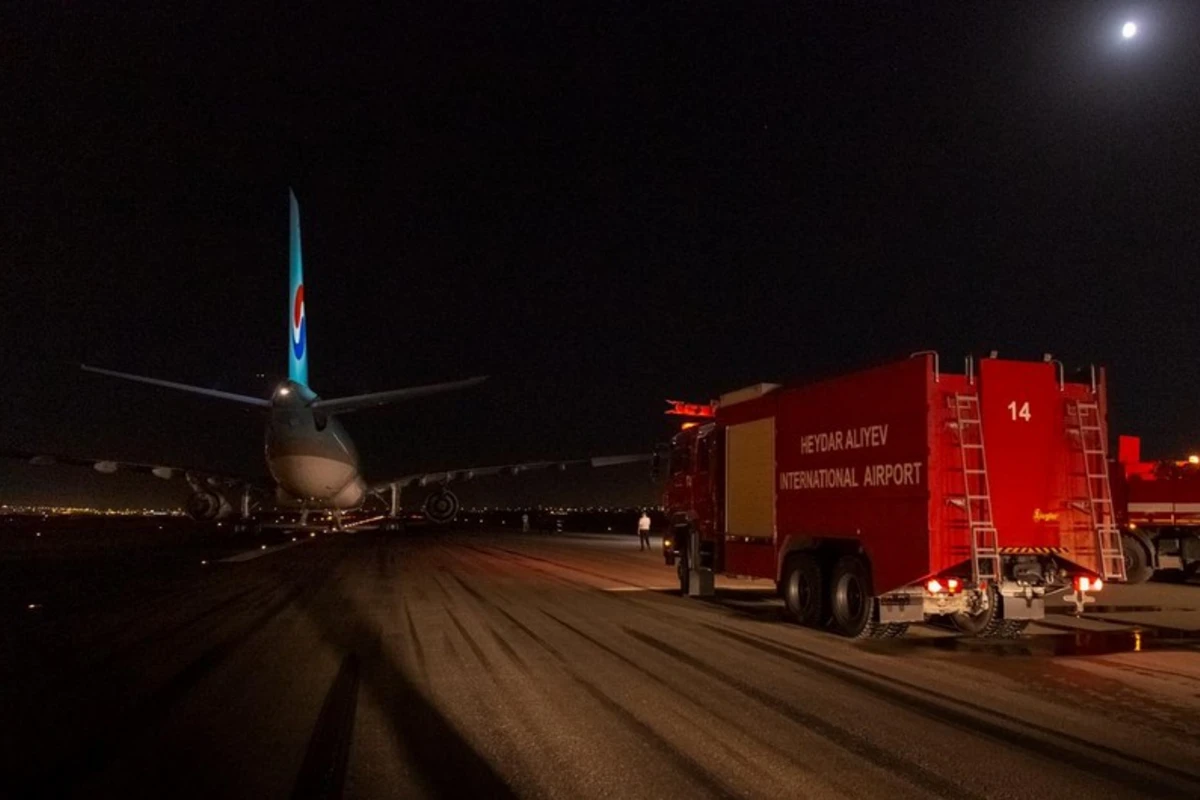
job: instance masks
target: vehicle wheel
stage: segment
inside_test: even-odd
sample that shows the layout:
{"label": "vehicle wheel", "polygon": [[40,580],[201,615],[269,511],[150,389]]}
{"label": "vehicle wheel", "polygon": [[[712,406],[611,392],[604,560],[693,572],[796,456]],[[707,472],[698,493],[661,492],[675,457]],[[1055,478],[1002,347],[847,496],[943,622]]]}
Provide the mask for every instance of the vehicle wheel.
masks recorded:
{"label": "vehicle wheel", "polygon": [[988,608],[975,614],[962,612],[949,615],[950,621],[957,630],[969,636],[988,637],[995,635],[995,631],[1000,625],[999,595],[993,584],[987,588]]}
{"label": "vehicle wheel", "polygon": [[1030,622],[1029,620],[1003,620],[995,635],[999,638],[1010,639],[1016,639],[1023,635]]}
{"label": "vehicle wheel", "polygon": [[676,564],[681,596],[688,596],[690,581],[690,571],[686,565],[687,558],[682,555],[677,559]]}
{"label": "vehicle wheel", "polygon": [[1124,562],[1127,584],[1139,584],[1148,581],[1154,573],[1154,569],[1150,564],[1150,558],[1142,542],[1136,537],[1124,533],[1121,538],[1124,557]]}
{"label": "vehicle wheel", "polygon": [[977,614],[958,613],[950,616],[951,621],[956,629],[966,635],[984,638],[1015,638],[1021,635],[1028,623],[1028,620],[1005,620],[1000,615],[1000,594],[993,584],[988,586],[989,608]]}
{"label": "vehicle wheel", "polygon": [[853,638],[880,638],[888,635],[894,626],[874,622],[874,600],[869,568],[859,556],[844,556],[838,560],[834,568],[830,595],[832,615],[835,627],[846,636]]}
{"label": "vehicle wheel", "polygon": [[814,556],[807,554],[799,554],[789,558],[785,567],[781,590],[786,608],[793,619],[803,625],[818,627],[823,620],[825,597],[820,565]]}

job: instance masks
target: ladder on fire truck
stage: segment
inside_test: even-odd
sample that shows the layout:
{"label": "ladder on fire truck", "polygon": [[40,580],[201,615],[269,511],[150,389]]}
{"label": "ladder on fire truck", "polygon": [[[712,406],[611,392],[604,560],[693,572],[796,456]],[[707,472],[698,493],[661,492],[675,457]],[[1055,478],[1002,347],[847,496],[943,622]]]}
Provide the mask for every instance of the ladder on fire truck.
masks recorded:
{"label": "ladder on fire truck", "polygon": [[1001,583],[1002,573],[997,530],[994,526],[979,398],[977,394],[955,394],[953,399],[964,485],[964,508],[970,535],[972,574],[975,585],[981,587],[988,583]]}
{"label": "ladder on fire truck", "polygon": [[1108,468],[1106,437],[1098,403],[1068,400],[1066,406],[1068,431],[1077,432],[1079,446],[1083,459],[1083,474],[1086,485],[1086,495],[1078,504],[1084,506],[1089,518],[1089,527],[1095,542],[1101,577],[1106,580],[1125,580],[1125,565],[1119,529],[1116,525]]}

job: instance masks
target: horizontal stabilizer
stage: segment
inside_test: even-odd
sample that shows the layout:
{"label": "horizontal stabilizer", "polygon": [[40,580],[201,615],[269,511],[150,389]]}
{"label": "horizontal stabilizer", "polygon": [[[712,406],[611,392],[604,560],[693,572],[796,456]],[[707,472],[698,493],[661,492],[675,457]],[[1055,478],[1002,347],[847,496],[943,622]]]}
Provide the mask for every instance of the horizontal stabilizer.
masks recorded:
{"label": "horizontal stabilizer", "polygon": [[479,384],[486,380],[485,375],[460,381],[428,385],[340,398],[318,399],[311,404],[311,408],[333,414],[339,414],[371,407],[415,399],[444,392],[468,388]]}
{"label": "horizontal stabilizer", "polygon": [[179,390],[201,395],[265,408],[270,406],[270,402],[266,399],[209,389],[153,378],[114,371],[81,364],[81,368],[85,371],[166,388]]}

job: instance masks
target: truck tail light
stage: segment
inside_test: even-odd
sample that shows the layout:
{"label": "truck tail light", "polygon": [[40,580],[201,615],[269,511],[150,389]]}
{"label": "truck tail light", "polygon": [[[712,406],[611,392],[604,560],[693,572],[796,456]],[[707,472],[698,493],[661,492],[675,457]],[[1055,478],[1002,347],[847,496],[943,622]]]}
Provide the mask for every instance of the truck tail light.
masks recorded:
{"label": "truck tail light", "polygon": [[948,578],[943,581],[935,578],[927,581],[925,587],[928,592],[934,594],[946,593],[949,594],[955,594],[961,591],[962,587],[961,581],[957,578]]}
{"label": "truck tail light", "polygon": [[1097,592],[1103,590],[1103,581],[1099,578],[1090,578],[1087,576],[1078,576],[1075,581],[1076,589],[1081,592],[1093,591]]}

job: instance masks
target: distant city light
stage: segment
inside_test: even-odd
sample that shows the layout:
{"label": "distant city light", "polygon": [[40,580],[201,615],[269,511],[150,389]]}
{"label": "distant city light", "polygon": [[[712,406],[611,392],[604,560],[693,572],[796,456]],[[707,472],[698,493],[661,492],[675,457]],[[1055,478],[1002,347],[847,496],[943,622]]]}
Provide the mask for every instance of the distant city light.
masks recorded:
{"label": "distant city light", "polygon": [[1122,28],[1122,37],[1125,39],[1131,39],[1137,34],[1138,30],[1137,26],[1134,22],[1130,21],[1124,24]]}

